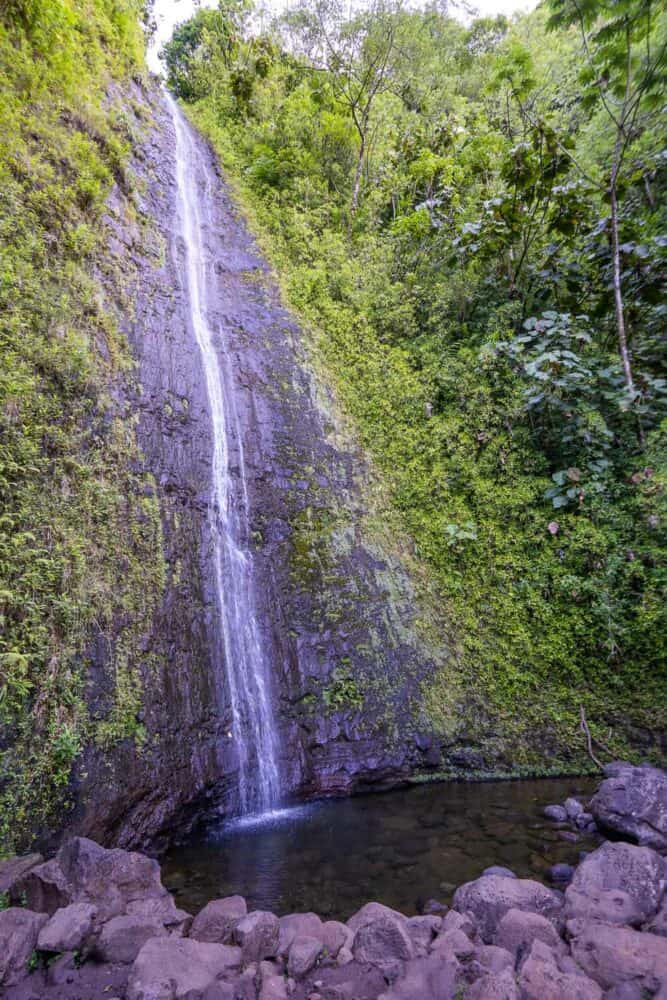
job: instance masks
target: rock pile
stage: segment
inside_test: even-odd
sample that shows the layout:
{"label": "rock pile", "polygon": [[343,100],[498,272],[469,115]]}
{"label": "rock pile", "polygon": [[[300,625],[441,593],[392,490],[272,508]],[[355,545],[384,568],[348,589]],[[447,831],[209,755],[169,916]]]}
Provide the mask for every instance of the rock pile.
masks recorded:
{"label": "rock pile", "polygon": [[[412,918],[372,901],[344,923],[305,913],[282,916],[249,908],[240,895],[212,901],[193,918],[179,909],[161,882],[158,863],[140,854],[103,848],[82,837],[69,841],[50,862],[36,856],[0,864],[0,882],[13,905],[0,912],[0,986],[8,1000],[33,1000],[37,998],[133,1000],[457,1000],[638,1000],[649,997],[667,999],[667,871],[664,817],[667,803],[667,775],[642,767],[637,779],[619,764],[594,797],[596,821],[604,814],[639,843],[605,842],[578,864],[564,893],[498,867],[457,888],[451,909],[432,905],[429,912]],[[635,780],[645,783],[663,798],[640,807]],[[633,815],[621,813],[621,794],[632,804]]]}

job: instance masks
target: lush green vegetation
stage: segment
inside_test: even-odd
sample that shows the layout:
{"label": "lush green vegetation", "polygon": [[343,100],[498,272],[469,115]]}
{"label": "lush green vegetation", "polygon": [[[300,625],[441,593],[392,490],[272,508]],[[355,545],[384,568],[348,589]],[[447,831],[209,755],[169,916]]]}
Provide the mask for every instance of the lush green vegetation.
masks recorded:
{"label": "lush green vegetation", "polygon": [[[19,844],[27,829],[34,836],[66,803],[72,765],[86,743],[142,736],[136,715],[142,693],[131,655],[151,616],[162,576],[157,503],[141,473],[132,420],[111,397],[110,386],[130,374],[131,361],[95,274],[96,259],[105,251],[101,218],[114,178],[129,191],[124,165],[129,145],[127,124],[114,82],[142,70],[143,56],[142,4],[137,0],[9,0],[0,6],[0,438],[0,848]],[[86,648],[94,634],[108,649],[109,687],[98,718],[91,718],[85,700]]]}
{"label": "lush green vegetation", "polygon": [[[260,34],[243,2],[223,0],[178,29],[165,54],[170,83],[213,142],[283,281],[288,299],[312,331],[314,348],[390,490],[392,515],[399,514],[441,593],[443,615],[458,643],[466,696],[454,709],[444,679],[430,679],[423,701],[443,732],[458,725],[495,755],[523,765],[584,761],[580,709],[585,709],[593,736],[617,753],[630,753],[628,739],[658,752],[649,735],[661,729],[667,697],[664,542],[666,425],[663,362],[666,164],[664,151],[665,9],[650,0],[551,0],[528,17],[475,21],[467,28],[433,8],[408,13],[392,0],[374,0],[350,20],[336,0],[310,0]],[[353,677],[335,678],[327,698],[336,704],[357,686]]]}

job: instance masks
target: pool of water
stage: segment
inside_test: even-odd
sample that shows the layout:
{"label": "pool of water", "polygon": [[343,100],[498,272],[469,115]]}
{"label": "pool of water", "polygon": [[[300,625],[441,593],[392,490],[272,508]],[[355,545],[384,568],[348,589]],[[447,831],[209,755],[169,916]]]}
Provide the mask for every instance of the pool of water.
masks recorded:
{"label": "pool of water", "polygon": [[187,843],[170,851],[162,860],[163,881],[184,909],[195,913],[210,900],[236,893],[245,896],[251,908],[270,910],[278,914],[312,910],[327,918],[345,919],[371,898],[410,914],[418,912],[422,901],[432,897],[448,902],[456,885],[479,876],[485,867],[495,864],[509,866],[517,875],[545,880],[545,870],[556,862],[576,863],[580,851],[591,847],[592,841],[583,837],[575,843],[561,839],[555,826],[541,816],[545,804],[562,802],[569,795],[589,798],[596,784],[591,778],[466,784],[450,783],[429,784],[386,793],[319,802],[278,811],[260,819],[245,818],[192,837]]}

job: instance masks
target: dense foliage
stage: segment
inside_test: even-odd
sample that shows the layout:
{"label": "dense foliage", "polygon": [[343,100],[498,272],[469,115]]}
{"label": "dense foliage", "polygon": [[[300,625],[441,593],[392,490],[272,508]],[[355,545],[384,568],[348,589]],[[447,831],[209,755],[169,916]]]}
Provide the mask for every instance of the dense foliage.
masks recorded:
{"label": "dense foliage", "polygon": [[[515,761],[583,759],[580,709],[586,711],[593,736],[617,752],[629,752],[627,740],[654,753],[667,702],[664,541],[665,487],[664,301],[666,160],[664,134],[666,14],[653,0],[553,0],[527,17],[476,20],[467,28],[437,8],[408,12],[392,0],[375,0],[351,17],[336,0],[309,0],[261,33],[243,1],[224,0],[177,30],[165,53],[170,83],[214,142],[283,279],[288,298],[314,332],[314,343],[365,445],[390,486],[392,502],[439,586],[445,620],[458,638],[467,694],[458,709],[470,734],[493,752],[510,734]],[[444,731],[456,724],[448,693],[436,676],[423,693],[432,718]]]}
{"label": "dense foliage", "polygon": [[[105,304],[95,269],[105,248],[100,222],[114,178],[128,189],[124,166],[129,141],[125,119],[113,82],[143,67],[142,4],[134,0],[11,0],[0,5],[0,458],[0,849],[20,843],[27,828],[33,836],[66,802],[72,765],[86,742],[142,735],[135,716],[141,700],[137,677],[130,668],[130,653],[146,626],[160,586],[159,525],[156,503],[141,472],[133,427],[111,396],[110,387],[130,369],[129,353]],[[85,698],[86,648],[94,634],[109,652],[109,687],[100,718],[90,719]],[[125,627],[113,628],[123,615]]]}

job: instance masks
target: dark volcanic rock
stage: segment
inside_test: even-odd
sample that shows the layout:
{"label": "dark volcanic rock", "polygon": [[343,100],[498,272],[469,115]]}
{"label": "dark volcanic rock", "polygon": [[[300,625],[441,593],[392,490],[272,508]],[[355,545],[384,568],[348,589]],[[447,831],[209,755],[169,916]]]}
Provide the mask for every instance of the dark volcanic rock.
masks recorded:
{"label": "dark volcanic rock", "polygon": [[664,894],[665,886],[664,860],[657,852],[645,847],[640,847],[625,843],[613,843],[607,842],[584,859],[578,867],[566,892],[565,918],[584,917],[612,924],[624,924],[638,926],[653,917],[657,912]]}
{"label": "dark volcanic rock", "polygon": [[19,881],[33,868],[43,863],[44,859],[42,855],[37,853],[30,854],[18,857],[14,857],[4,861],[0,861],[0,893],[6,893],[12,896],[12,890],[14,885]]}
{"label": "dark volcanic rock", "polygon": [[454,905],[460,912],[471,911],[477,922],[481,936],[486,943],[493,943],[500,921],[507,911],[514,908],[540,914],[554,920],[558,916],[562,907],[562,900],[559,895],[541,884],[532,880],[511,878],[496,876],[484,876],[472,882],[467,883],[457,889],[454,898]]}
{"label": "dark volcanic rock", "polygon": [[604,769],[608,779],[604,780],[588,806],[598,826],[604,830],[630,838],[639,844],[651,847],[663,854],[667,854],[667,771],[647,766],[638,767],[618,761]]}
{"label": "dark volcanic rock", "polygon": [[28,973],[28,964],[36,945],[39,933],[47,920],[46,916],[23,908],[11,907],[0,912],[0,987],[9,987],[19,982]]}

